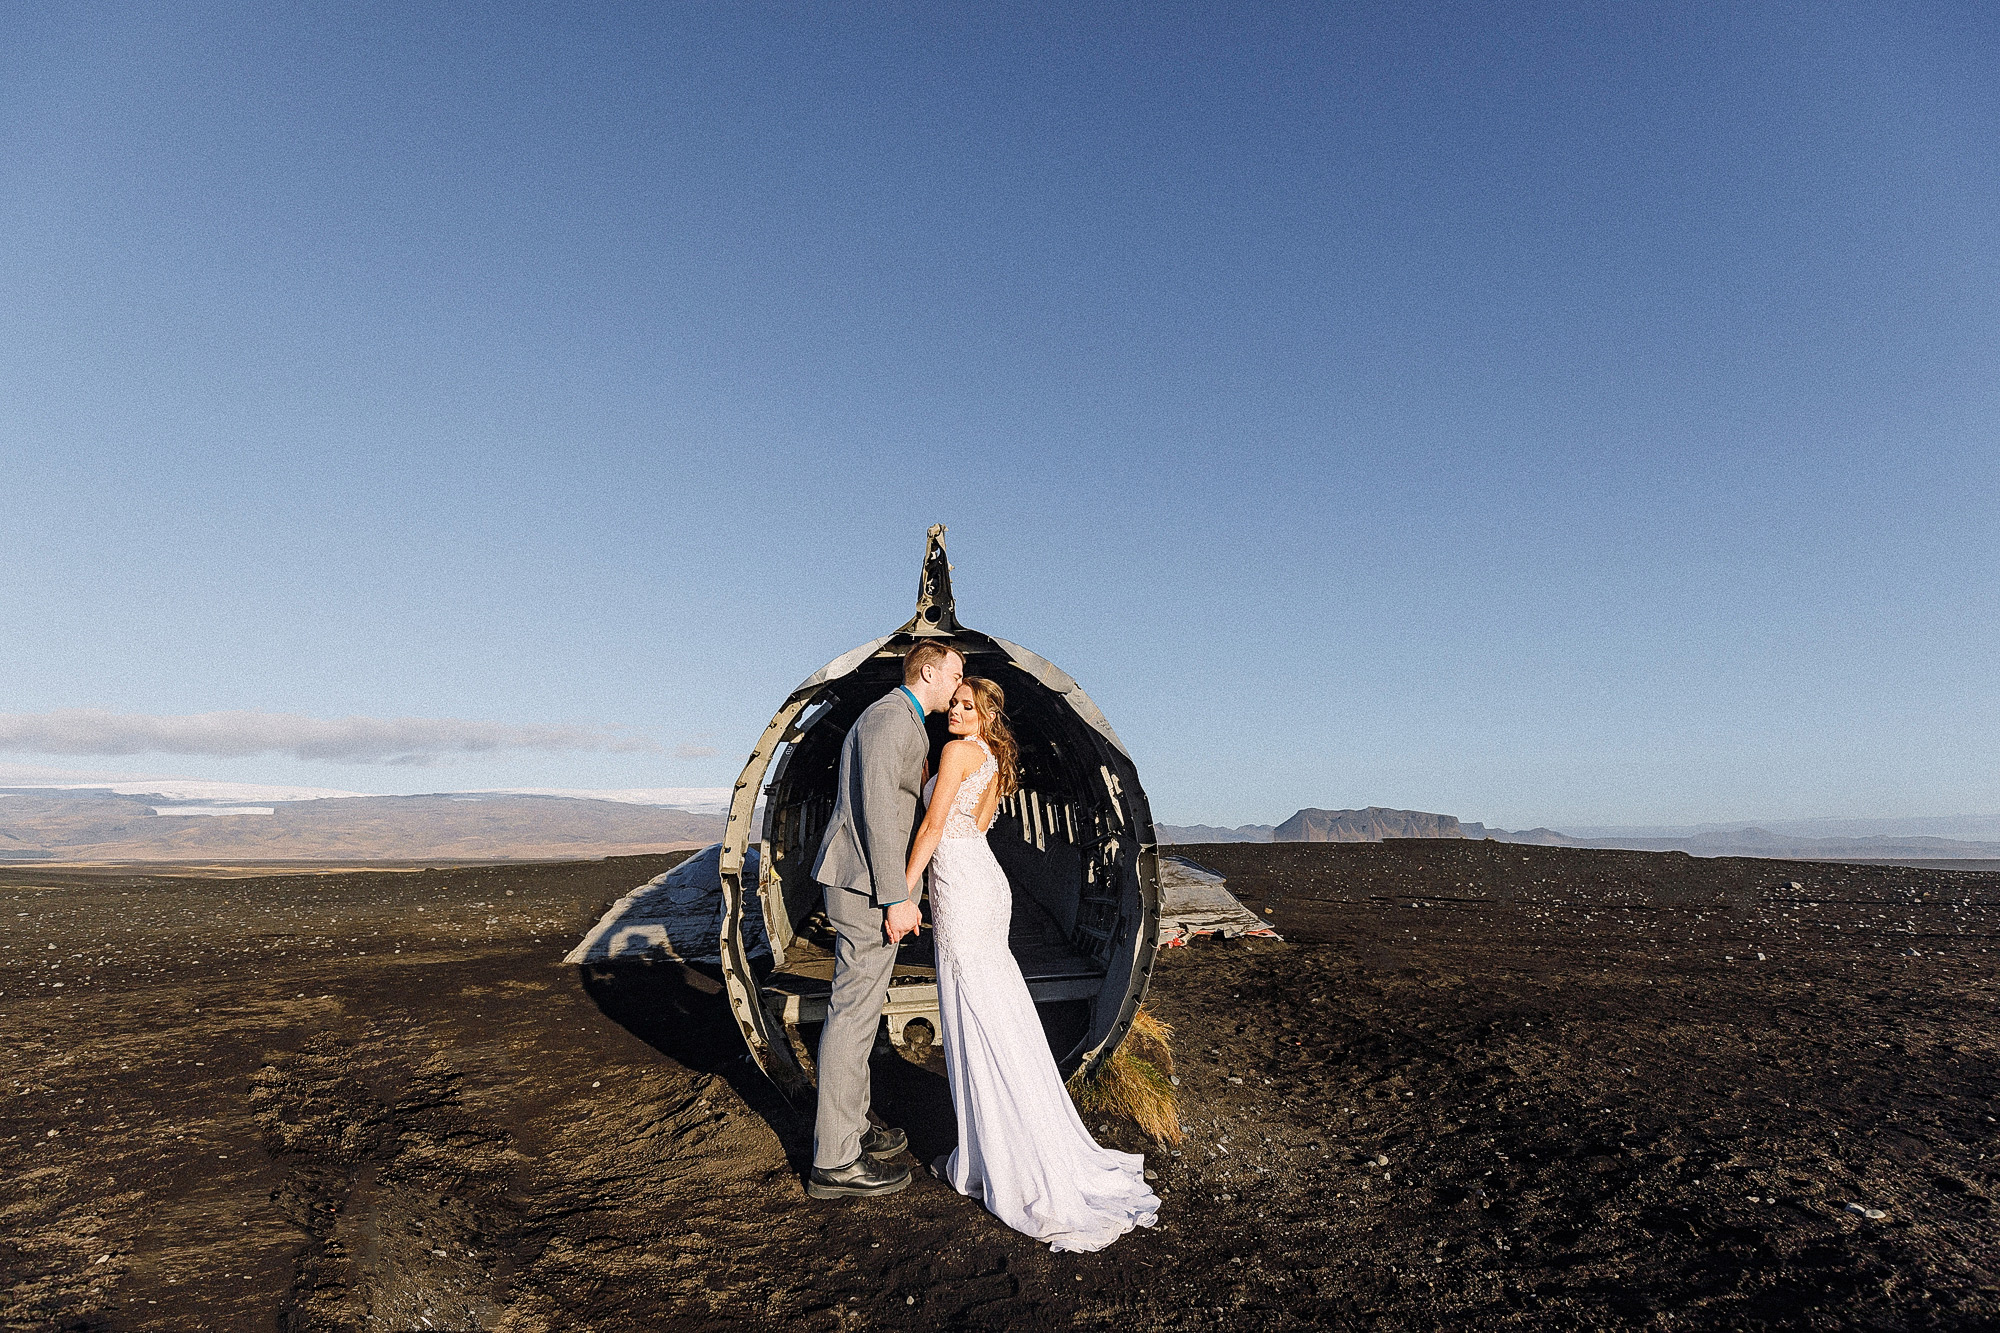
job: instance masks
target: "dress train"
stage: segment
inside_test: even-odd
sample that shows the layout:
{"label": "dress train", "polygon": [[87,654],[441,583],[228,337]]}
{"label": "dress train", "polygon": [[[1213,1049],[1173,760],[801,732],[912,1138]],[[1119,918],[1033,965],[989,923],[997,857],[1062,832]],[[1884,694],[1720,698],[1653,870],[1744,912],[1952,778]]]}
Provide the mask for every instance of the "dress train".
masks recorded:
{"label": "dress train", "polygon": [[1007,943],[1013,901],[1009,882],[971,816],[998,770],[989,749],[985,762],[961,785],[930,868],[942,1042],[960,1142],[943,1165],[943,1177],[960,1193],[978,1199],[1006,1224],[1061,1251],[1099,1251],[1134,1227],[1154,1225],[1160,1201],[1144,1179],[1144,1157],[1100,1147],[1086,1130],[1058,1073],[1030,992]]}

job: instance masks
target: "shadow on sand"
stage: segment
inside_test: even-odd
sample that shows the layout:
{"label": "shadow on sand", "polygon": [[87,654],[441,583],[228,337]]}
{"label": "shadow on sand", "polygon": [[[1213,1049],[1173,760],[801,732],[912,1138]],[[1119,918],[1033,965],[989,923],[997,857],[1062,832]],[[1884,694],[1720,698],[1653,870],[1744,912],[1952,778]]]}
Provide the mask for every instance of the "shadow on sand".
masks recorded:
{"label": "shadow on sand", "polygon": [[[720,1077],[774,1131],[794,1169],[803,1175],[810,1167],[813,1129],[810,1106],[796,1111],[749,1057],[728,1005],[719,966],[662,959],[634,959],[579,965],[578,983],[605,1016],[666,1057],[686,1068]],[[956,1144],[956,1124],[940,1054],[933,1048],[924,1065],[905,1058],[889,1043],[884,1025],[871,1058],[874,1118],[905,1129],[919,1168]],[[800,1029],[808,1051],[816,1048],[819,1030],[816,1024]]]}

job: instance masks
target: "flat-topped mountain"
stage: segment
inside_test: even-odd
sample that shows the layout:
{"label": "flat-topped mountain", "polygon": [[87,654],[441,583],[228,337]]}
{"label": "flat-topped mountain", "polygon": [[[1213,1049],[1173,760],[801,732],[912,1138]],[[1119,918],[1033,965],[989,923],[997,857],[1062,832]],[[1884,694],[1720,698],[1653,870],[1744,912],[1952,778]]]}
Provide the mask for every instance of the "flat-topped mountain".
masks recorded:
{"label": "flat-topped mountain", "polygon": [[1155,826],[1161,843],[1375,842],[1390,838],[1436,838],[1495,837],[1506,840],[1513,836],[1498,830],[1486,830],[1483,825],[1462,825],[1455,816],[1370,806],[1367,810],[1345,810],[1301,809],[1280,825],[1252,824],[1232,828],[1206,825],[1179,826],[1164,824]]}
{"label": "flat-topped mountain", "polygon": [[1542,828],[1516,834],[1475,823],[1463,823],[1451,815],[1371,806],[1364,810],[1301,809],[1281,825],[1243,825],[1232,828],[1206,825],[1179,826],[1163,824],[1156,826],[1161,843],[1373,842],[1393,838],[1464,838],[1558,845],[1581,845],[1563,834]]}
{"label": "flat-topped mountain", "polygon": [[1463,838],[1467,835],[1456,816],[1369,806],[1366,810],[1325,810],[1313,808],[1301,809],[1275,829],[1273,842],[1375,842],[1390,838]]}

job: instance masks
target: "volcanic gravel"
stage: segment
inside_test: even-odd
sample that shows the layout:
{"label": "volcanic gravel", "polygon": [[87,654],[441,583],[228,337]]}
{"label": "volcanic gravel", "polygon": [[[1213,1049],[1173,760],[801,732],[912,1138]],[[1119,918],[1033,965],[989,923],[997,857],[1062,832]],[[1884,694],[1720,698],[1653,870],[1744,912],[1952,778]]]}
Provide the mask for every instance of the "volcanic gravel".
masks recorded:
{"label": "volcanic gravel", "polygon": [[[1160,1223],[1094,1255],[1052,1255],[923,1175],[891,1200],[814,1203],[799,1186],[810,1138],[743,1056],[712,972],[666,964],[570,969],[556,961],[611,900],[679,859],[236,877],[0,869],[0,1029],[8,1065],[0,1108],[0,1328],[85,1330],[733,1329],[1990,1328],[2000,1324],[2000,1253],[1992,1207],[2000,1150],[2000,1020],[1995,1020],[2000,874],[1409,839],[1381,844],[1199,846],[1175,849],[1219,871],[1286,939],[1202,940],[1161,958],[1149,1005],[1172,1025],[1187,1137],[1177,1155],[1112,1122],[1099,1138],[1146,1155],[1164,1202]],[[940,1064],[877,1056],[877,1109],[909,1130],[916,1162],[948,1149],[954,1131]]]}

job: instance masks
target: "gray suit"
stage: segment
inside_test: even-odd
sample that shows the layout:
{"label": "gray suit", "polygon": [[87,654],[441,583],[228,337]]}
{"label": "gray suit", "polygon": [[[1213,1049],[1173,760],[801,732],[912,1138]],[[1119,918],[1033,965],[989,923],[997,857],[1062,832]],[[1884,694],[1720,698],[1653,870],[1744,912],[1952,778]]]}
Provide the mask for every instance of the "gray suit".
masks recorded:
{"label": "gray suit", "polygon": [[907,860],[929,745],[920,710],[900,688],[865,709],[845,739],[840,756],[836,801],[812,874],[825,888],[827,915],[836,932],[835,965],[829,1008],[817,1055],[819,1081],[813,1165],[832,1169],[857,1158],[871,1100],[869,1059],[898,949],[886,938],[882,908],[905,901]]}

